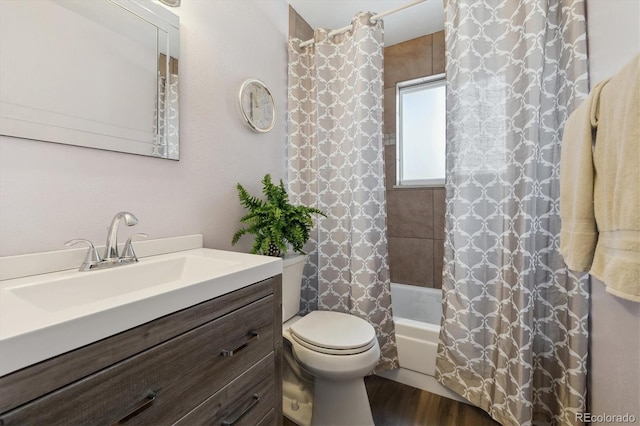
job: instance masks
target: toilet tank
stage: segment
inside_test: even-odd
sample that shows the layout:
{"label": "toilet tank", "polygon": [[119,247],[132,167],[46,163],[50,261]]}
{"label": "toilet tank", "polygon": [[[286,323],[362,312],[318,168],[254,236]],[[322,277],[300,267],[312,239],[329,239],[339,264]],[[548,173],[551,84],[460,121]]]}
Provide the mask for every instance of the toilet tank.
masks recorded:
{"label": "toilet tank", "polygon": [[282,290],[282,296],[283,322],[284,322],[296,315],[300,309],[300,303],[302,276],[306,260],[306,256],[297,254],[290,257],[286,257],[283,261]]}

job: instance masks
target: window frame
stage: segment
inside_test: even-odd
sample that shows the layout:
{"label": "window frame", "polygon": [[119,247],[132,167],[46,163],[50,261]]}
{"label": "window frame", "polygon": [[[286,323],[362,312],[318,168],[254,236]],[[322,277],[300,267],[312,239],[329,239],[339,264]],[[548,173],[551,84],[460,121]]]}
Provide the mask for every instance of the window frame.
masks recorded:
{"label": "window frame", "polygon": [[[424,88],[446,86],[445,72],[433,75],[405,81],[396,83],[396,169],[395,184],[394,188],[438,187],[445,187],[446,174],[442,179],[422,179],[404,180],[402,177],[402,143],[403,139],[402,130],[402,111],[401,92],[424,90]],[[446,122],[445,124],[445,133],[446,131]]]}

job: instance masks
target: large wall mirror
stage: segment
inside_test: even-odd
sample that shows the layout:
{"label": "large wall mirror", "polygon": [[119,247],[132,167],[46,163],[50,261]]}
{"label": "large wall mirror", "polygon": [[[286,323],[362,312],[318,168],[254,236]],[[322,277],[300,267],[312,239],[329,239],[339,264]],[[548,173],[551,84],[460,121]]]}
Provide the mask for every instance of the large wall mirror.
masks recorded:
{"label": "large wall mirror", "polygon": [[4,135],[179,160],[178,68],[179,48],[179,18],[162,6],[149,0],[33,0],[29,1],[0,1],[0,134]]}

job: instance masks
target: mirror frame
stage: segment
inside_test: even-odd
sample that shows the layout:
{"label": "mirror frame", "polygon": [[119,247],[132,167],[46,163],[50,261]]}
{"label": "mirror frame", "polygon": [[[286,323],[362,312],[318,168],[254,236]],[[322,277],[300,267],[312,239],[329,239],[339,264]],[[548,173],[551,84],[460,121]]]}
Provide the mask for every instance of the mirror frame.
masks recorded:
{"label": "mirror frame", "polygon": [[[103,134],[97,133],[91,133],[89,138],[87,131],[71,127],[64,127],[34,120],[26,120],[11,111],[7,112],[8,108],[0,108],[0,135],[28,139],[127,153],[166,159],[179,160],[179,130],[175,129],[173,149],[166,149],[164,154],[157,154],[157,146],[168,145],[168,126],[162,126],[156,117],[155,136],[155,142],[148,144],[149,152],[144,151],[138,147],[127,146],[127,140],[107,132]],[[165,78],[167,74],[177,74],[180,45],[179,32],[179,17],[160,4],[156,3],[151,0],[101,0],[104,2],[123,9],[156,27],[157,35],[156,39],[158,62],[157,69],[158,79]],[[162,111],[161,104],[160,81],[157,79],[156,111]],[[0,105],[8,105],[0,100]],[[164,134],[160,134],[160,129],[164,129]],[[60,0],[51,0],[55,3]]]}

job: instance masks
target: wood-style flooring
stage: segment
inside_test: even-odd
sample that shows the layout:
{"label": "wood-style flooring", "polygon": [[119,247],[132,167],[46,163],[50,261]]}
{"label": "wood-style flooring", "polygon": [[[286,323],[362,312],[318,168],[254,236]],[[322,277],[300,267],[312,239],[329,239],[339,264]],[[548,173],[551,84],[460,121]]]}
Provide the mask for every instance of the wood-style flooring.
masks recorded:
{"label": "wood-style flooring", "polygon": [[[500,426],[489,415],[479,408],[453,400],[377,376],[367,376],[365,382],[374,418],[375,426]],[[295,426],[295,424],[284,417],[284,426]]]}

